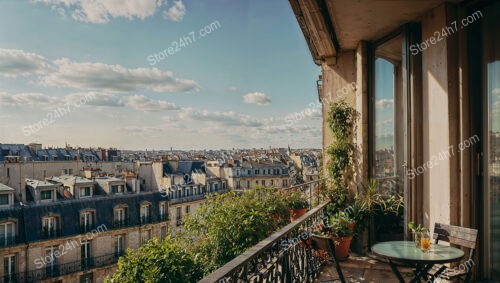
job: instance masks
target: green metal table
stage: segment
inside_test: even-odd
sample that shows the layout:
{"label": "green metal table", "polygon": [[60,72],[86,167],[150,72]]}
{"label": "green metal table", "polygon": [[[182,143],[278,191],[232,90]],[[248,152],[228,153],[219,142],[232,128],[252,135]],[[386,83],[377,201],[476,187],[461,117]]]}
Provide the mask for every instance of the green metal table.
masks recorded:
{"label": "green metal table", "polygon": [[[411,283],[420,282],[420,279],[426,279],[428,271],[436,264],[441,264],[455,262],[460,260],[464,256],[464,252],[460,249],[448,246],[431,244],[431,251],[425,254],[420,248],[416,248],[414,241],[391,241],[375,244],[371,249],[373,253],[388,260],[391,268],[401,283],[405,282],[397,267],[397,263],[403,263],[415,267],[415,273],[414,278],[410,281]],[[432,278],[436,278],[440,275],[436,273]]]}

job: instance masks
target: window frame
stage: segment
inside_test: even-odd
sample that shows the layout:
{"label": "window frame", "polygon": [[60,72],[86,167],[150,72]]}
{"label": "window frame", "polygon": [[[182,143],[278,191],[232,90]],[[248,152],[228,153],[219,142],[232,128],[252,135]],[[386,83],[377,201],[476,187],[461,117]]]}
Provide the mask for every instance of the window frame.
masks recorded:
{"label": "window frame", "polygon": [[[375,156],[374,142],[375,138],[375,58],[375,54],[376,48],[389,41],[401,35],[403,36],[402,45],[403,50],[402,59],[402,99],[403,119],[402,126],[403,132],[402,151],[402,155],[400,159],[407,167],[414,168],[422,163],[423,148],[422,133],[422,63],[421,52],[415,55],[411,55],[410,46],[421,42],[421,27],[419,22],[412,22],[403,25],[392,32],[372,42],[367,42],[368,72],[367,78],[368,104],[368,155],[367,159],[368,163],[368,178],[376,178],[374,175],[375,170],[374,166]],[[413,221],[421,224],[423,220],[422,210],[423,188],[423,176],[417,176],[410,180],[401,167],[401,177],[402,187],[404,194],[405,209],[404,222]],[[405,240],[411,237],[408,227],[405,224],[404,229]],[[399,113],[395,113],[396,118]]]}

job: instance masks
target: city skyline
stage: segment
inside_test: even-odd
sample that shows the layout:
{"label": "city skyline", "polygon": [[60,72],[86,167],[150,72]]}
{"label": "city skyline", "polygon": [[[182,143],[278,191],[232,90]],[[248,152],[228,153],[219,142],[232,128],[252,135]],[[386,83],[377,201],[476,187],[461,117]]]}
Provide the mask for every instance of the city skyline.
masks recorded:
{"label": "city skyline", "polygon": [[[318,76],[320,69],[311,62],[309,51],[287,2],[243,1],[234,2],[222,0],[208,4],[201,1],[167,1],[143,0],[134,5],[112,6],[106,1],[88,6],[85,1],[44,0],[40,1],[3,1],[0,5],[0,16],[5,20],[0,30],[0,105],[1,126],[0,135],[2,143],[41,143],[48,146],[62,147],[66,144],[85,147],[114,147],[133,150],[150,149],[195,149],[294,147],[299,148],[321,148],[321,112],[316,112],[291,127],[282,119],[287,115],[300,111],[317,101],[317,89],[310,79]],[[95,96],[76,108],[72,104],[91,92]],[[54,118],[47,115],[66,105],[69,110]],[[42,126],[39,130],[27,133],[24,129],[35,124]],[[44,118],[54,121],[42,124]],[[276,77],[287,78],[280,82]]]}

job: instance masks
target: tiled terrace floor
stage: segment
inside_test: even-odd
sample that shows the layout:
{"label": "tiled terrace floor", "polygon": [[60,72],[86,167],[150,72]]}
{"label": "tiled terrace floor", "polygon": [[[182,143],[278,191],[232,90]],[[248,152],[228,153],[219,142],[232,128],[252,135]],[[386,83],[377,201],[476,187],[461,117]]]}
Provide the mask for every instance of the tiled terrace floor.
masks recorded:
{"label": "tiled terrace floor", "polygon": [[[389,266],[389,264],[381,262],[369,257],[363,257],[353,255],[346,261],[340,262],[340,265],[345,278],[347,282],[361,282],[366,283],[370,282],[379,283],[397,283],[399,282]],[[317,282],[320,283],[336,283],[340,282],[334,264],[329,262],[323,269]],[[404,276],[405,280],[410,281],[412,277],[412,271],[408,268],[399,267],[400,272]]]}

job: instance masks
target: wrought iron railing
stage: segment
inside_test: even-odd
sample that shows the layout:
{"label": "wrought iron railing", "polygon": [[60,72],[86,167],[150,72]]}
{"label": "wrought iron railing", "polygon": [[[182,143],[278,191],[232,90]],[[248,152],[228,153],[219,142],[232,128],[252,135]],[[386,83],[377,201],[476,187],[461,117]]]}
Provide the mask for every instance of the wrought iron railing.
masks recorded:
{"label": "wrought iron railing", "polygon": [[61,229],[50,228],[50,229],[44,227],[42,228],[41,239],[45,239],[56,238],[60,236],[61,236]]}
{"label": "wrought iron railing", "polygon": [[298,244],[307,235],[311,235],[304,232],[311,232],[317,224],[322,222],[326,212],[326,207],[328,201],[314,208],[297,220],[284,227],[217,270],[200,281],[200,283],[219,282],[229,282],[233,283],[242,282],[313,282],[319,275],[321,268],[321,259],[316,255],[315,251],[311,249]]}
{"label": "wrought iron railing", "polygon": [[141,224],[148,224],[152,223],[152,219],[151,215],[147,215],[145,216],[141,216]]}
{"label": "wrought iron railing", "polygon": [[130,226],[130,222],[128,217],[126,217],[126,218],[114,220],[113,223],[113,227],[118,229],[121,228],[128,227]]}
{"label": "wrought iron railing", "polygon": [[0,236],[0,247],[10,246],[15,245],[18,243],[19,243],[19,237],[14,235],[2,236],[4,235]]}
{"label": "wrought iron railing", "polygon": [[170,220],[169,219],[169,215],[165,213],[166,214],[160,214],[159,217],[159,221],[161,222]]}
{"label": "wrought iron railing", "polygon": [[87,258],[63,264],[52,265],[48,265],[38,269],[6,275],[0,277],[0,283],[21,283],[36,282],[52,278],[66,275],[91,269],[105,266],[115,264],[121,254],[117,253],[114,253],[90,258]]}
{"label": "wrought iron railing", "polygon": [[96,228],[96,225],[94,224],[81,224],[80,227],[80,232],[82,233],[86,233],[91,231]]}

